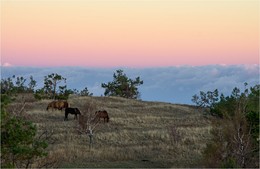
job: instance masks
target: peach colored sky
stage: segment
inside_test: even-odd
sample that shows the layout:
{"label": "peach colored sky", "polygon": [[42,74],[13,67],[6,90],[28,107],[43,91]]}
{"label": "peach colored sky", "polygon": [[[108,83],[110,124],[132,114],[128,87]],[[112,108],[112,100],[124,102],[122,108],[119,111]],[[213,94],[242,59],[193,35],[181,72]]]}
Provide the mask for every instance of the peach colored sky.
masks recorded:
{"label": "peach colored sky", "polygon": [[230,0],[140,0],[55,0],[2,0],[1,5],[1,65],[30,66],[78,66],[101,67],[127,66],[132,67],[148,67],[184,65],[235,64],[259,64],[259,1],[245,0],[240,1]]}

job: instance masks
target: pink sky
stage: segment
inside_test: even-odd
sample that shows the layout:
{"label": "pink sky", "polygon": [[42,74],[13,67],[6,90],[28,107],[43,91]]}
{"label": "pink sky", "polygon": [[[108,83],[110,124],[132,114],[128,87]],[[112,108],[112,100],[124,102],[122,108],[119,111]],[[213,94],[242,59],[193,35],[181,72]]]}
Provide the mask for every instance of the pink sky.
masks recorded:
{"label": "pink sky", "polygon": [[96,0],[82,1],[78,0],[50,1],[39,0],[35,1],[11,1],[1,1],[2,18],[1,27],[1,65],[30,66],[74,66],[107,67],[123,66],[134,67],[149,67],[185,65],[192,65],[225,64],[229,65],[238,64],[259,64],[259,1],[241,0],[243,1],[223,0],[188,1],[184,0],[146,0],[138,1],[116,0]]}

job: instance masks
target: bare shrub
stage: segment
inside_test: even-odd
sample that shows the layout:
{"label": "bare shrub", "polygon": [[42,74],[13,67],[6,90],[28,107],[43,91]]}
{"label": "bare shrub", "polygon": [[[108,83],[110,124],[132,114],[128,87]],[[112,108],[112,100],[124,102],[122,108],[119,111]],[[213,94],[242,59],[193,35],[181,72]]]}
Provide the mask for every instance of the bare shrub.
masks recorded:
{"label": "bare shrub", "polygon": [[49,155],[45,157],[37,160],[38,161],[35,161],[34,165],[31,166],[34,168],[58,168],[59,164],[60,166],[63,160],[62,156],[57,152],[52,152],[48,154]]}
{"label": "bare shrub", "polygon": [[11,116],[18,117],[23,119],[30,120],[31,118],[29,114],[27,112],[30,108],[31,110],[31,105],[30,105],[26,102],[24,101],[20,101],[22,102],[13,103],[9,105],[8,104],[7,111],[7,112],[11,114]]}
{"label": "bare shrub", "polygon": [[42,126],[40,127],[42,128],[38,127],[39,128],[42,130],[41,133],[38,134],[38,138],[36,139],[41,140],[43,140],[49,144],[49,145],[51,144],[55,144],[57,140],[57,138],[54,138],[54,134],[55,134],[53,129],[50,125],[49,127],[46,123]]}
{"label": "bare shrub", "polygon": [[89,148],[92,148],[94,131],[96,128],[100,123],[100,121],[99,120],[95,120],[97,119],[95,113],[95,112],[97,109],[97,105],[92,102],[89,102],[85,103],[82,109],[81,116],[80,114],[79,120],[77,126],[77,132],[80,134],[87,134],[85,135],[89,136]]}

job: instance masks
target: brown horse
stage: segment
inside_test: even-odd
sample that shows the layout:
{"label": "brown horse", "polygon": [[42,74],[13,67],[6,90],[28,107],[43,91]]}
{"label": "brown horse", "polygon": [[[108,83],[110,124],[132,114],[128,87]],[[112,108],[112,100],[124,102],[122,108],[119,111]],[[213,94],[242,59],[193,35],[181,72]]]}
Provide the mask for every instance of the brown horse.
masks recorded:
{"label": "brown horse", "polygon": [[104,123],[105,121],[109,122],[109,118],[108,114],[106,110],[98,110],[100,111],[96,111],[95,114],[95,119],[96,119],[100,120],[100,118],[104,118]]}
{"label": "brown horse", "polygon": [[48,112],[49,108],[52,108],[53,111],[53,109],[57,110],[55,109],[62,110],[64,108],[68,108],[69,106],[68,102],[66,101],[62,101],[58,100],[60,101],[53,101],[50,103],[48,105],[46,109]]}

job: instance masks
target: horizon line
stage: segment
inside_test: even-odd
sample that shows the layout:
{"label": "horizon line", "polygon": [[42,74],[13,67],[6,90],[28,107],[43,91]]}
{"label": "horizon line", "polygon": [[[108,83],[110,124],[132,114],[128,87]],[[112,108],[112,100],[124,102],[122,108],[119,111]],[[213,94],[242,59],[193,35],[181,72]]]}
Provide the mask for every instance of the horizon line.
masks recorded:
{"label": "horizon line", "polygon": [[220,66],[224,67],[229,66],[260,66],[260,63],[256,64],[257,63],[251,64],[214,64],[209,64],[197,65],[193,65],[185,64],[181,65],[163,66],[142,66],[144,67],[136,66],[99,66],[80,66],[82,65],[77,66],[73,65],[73,66],[68,65],[56,66],[35,66],[31,65],[27,66],[21,65],[14,65],[3,63],[5,64],[0,64],[0,68],[82,68],[99,69],[116,69],[114,68],[121,69],[142,69],[159,68],[163,68],[180,67],[198,67],[215,66]]}

